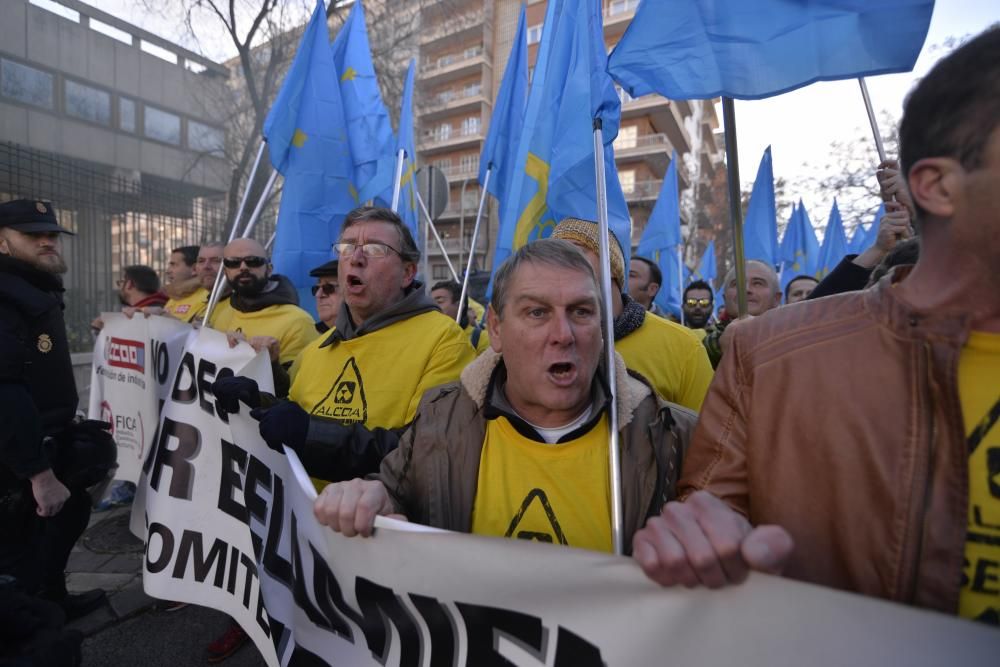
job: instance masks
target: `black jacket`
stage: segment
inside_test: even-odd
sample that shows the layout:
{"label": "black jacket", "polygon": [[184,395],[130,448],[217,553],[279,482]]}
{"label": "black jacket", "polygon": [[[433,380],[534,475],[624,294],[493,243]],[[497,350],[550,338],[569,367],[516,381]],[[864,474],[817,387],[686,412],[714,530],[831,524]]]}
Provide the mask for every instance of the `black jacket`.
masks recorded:
{"label": "black jacket", "polygon": [[63,315],[62,284],[59,276],[41,271],[24,262],[5,255],[0,255],[0,488],[11,483],[12,478],[25,479],[52,466],[42,446],[42,439],[64,430],[74,417],[78,400]]}
{"label": "black jacket", "polygon": [[854,254],[847,254],[838,264],[814,289],[807,299],[811,300],[835,294],[865,289],[872,273],[872,269],[867,269],[852,262],[858,256]]}

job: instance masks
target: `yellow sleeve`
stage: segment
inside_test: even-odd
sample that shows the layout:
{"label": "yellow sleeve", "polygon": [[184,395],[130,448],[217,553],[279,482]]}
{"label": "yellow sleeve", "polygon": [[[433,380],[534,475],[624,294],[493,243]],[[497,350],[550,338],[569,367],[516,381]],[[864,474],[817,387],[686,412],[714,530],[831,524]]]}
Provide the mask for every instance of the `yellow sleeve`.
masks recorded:
{"label": "yellow sleeve", "polygon": [[682,381],[678,392],[677,403],[696,411],[700,410],[714,375],[714,371],[708,357],[705,347],[692,335],[682,372]]}
{"label": "yellow sleeve", "polygon": [[296,307],[281,338],[281,346],[279,354],[279,363],[284,364],[293,362],[307,345],[319,335],[311,318],[305,311]]}
{"label": "yellow sleeve", "polygon": [[458,380],[463,369],[475,359],[476,354],[465,332],[452,323],[442,334],[424,369],[420,380],[407,408],[406,423],[412,422],[415,417],[418,405],[425,392],[434,387]]}

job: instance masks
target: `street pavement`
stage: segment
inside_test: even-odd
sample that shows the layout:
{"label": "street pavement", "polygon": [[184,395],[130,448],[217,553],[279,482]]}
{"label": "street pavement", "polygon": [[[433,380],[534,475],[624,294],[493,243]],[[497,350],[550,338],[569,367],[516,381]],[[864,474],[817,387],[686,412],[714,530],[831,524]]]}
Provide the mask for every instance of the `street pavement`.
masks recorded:
{"label": "street pavement", "polygon": [[[108,593],[108,602],[100,608],[68,625],[84,633],[83,667],[181,667],[207,664],[206,647],[226,630],[230,621],[227,615],[211,609],[191,605],[175,611],[165,611],[154,605],[157,601],[143,593],[141,571],[144,544],[128,531],[130,506],[92,515],[90,525],[73,550],[67,568],[67,587],[72,592],[102,587]],[[223,664],[227,667],[263,667],[266,663],[250,641]]]}

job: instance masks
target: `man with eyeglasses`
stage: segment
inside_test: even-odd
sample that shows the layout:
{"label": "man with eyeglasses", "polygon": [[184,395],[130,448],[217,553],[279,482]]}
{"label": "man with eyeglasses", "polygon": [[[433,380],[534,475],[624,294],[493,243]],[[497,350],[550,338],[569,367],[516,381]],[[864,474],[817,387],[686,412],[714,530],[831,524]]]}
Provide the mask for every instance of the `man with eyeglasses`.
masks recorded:
{"label": "man with eyeglasses", "polygon": [[210,327],[232,334],[235,339],[245,339],[256,349],[268,349],[272,362],[287,367],[316,335],[313,320],[306,311],[298,307],[297,291],[286,277],[272,273],[273,268],[262,244],[254,239],[239,238],[226,245],[222,255],[223,270],[231,293],[227,299],[221,299],[210,317]]}
{"label": "man with eyeglasses", "polygon": [[400,436],[414,417],[421,395],[432,387],[457,380],[464,367],[476,357],[461,327],[440,311],[415,278],[420,255],[409,230],[392,210],[376,207],[361,207],[347,214],[335,249],[339,256],[338,279],[343,301],[331,332],[310,343],[292,366],[289,400],[274,403],[259,394],[253,381],[245,378],[222,381],[223,408],[235,410],[237,398],[255,409],[250,413],[260,421],[260,432],[268,445],[280,451],[283,444],[295,450],[319,490],[330,481],[341,481],[376,472],[383,456],[396,447]]}
{"label": "man with eyeglasses", "polygon": [[341,306],[342,298],[338,284],[338,260],[332,260],[310,271],[309,276],[317,278],[317,283],[311,287],[311,292],[315,299],[316,307],[319,320],[315,324],[317,331],[322,334],[332,329],[335,325],[336,318]]}
{"label": "man with eyeglasses", "polygon": [[710,284],[702,280],[697,280],[692,282],[685,288],[682,303],[682,308],[684,315],[684,324],[701,338],[704,339],[707,327],[712,318],[714,307],[714,295]]}

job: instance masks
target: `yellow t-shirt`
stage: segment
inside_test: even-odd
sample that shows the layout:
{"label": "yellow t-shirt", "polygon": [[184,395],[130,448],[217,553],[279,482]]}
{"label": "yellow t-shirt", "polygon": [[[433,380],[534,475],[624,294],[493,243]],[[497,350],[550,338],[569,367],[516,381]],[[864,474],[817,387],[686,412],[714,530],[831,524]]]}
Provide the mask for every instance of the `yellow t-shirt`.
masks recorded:
{"label": "yellow t-shirt", "polygon": [[171,314],[175,318],[185,322],[192,322],[203,315],[207,305],[207,301],[209,297],[209,291],[202,287],[198,287],[192,294],[180,299],[169,299],[164,306],[164,310]]}
{"label": "yellow t-shirt", "polygon": [[686,327],[666,320],[647,312],[643,324],[636,330],[621,340],[615,342],[615,348],[622,356],[627,367],[642,374],[663,399],[699,411],[713,377],[714,372],[704,347],[696,334]]}
{"label": "yellow t-shirt", "polygon": [[360,422],[368,428],[400,428],[412,421],[423,393],[436,386],[457,380],[463,368],[476,357],[464,333],[453,320],[435,310],[417,315],[356,338],[321,347],[333,332],[324,334],[305,349],[291,369],[292,380],[289,398],[311,414],[347,424]]}
{"label": "yellow t-shirt", "polygon": [[[475,352],[477,356],[481,354],[490,347],[490,340],[488,332],[485,325],[481,330],[478,342],[475,346]],[[475,330],[475,326],[471,323],[465,328],[465,334],[469,337],[470,343],[472,335]]]}
{"label": "yellow t-shirt", "polygon": [[314,340],[318,334],[311,316],[305,311],[297,306],[289,304],[272,305],[255,312],[241,312],[231,307],[230,300],[219,301],[211,315],[210,326],[222,332],[239,331],[248,339],[255,336],[270,336],[276,338],[280,343],[279,358],[280,363],[285,364],[294,360],[307,344]]}
{"label": "yellow t-shirt", "polygon": [[1000,626],[1000,334],[972,332],[959,360],[959,390],[969,454],[969,518],[959,604],[959,615]]}
{"label": "yellow t-shirt", "polygon": [[612,553],[611,509],[608,452],[609,437],[606,417],[602,417],[589,432],[571,441],[555,444],[537,442],[524,437],[503,417],[487,421],[472,517],[472,533],[534,540]]}

